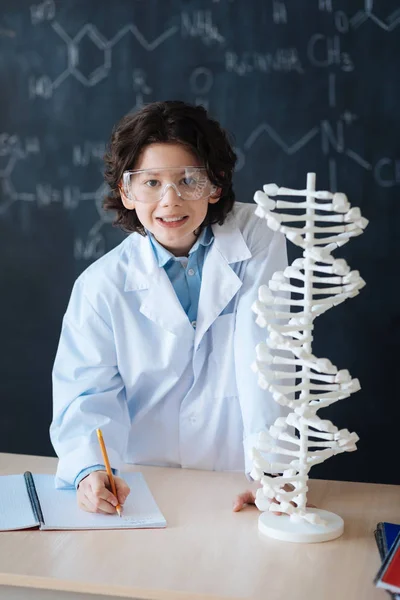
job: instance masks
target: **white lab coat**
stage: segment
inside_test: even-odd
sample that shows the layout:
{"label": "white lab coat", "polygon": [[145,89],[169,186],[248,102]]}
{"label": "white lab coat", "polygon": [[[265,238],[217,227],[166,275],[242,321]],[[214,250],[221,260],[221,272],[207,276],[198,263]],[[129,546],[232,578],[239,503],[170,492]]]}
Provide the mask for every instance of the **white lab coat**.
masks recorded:
{"label": "white lab coat", "polygon": [[251,306],[257,297],[258,286],[268,282],[275,270],[283,270],[287,264],[285,237],[268,229],[266,221],[254,216],[254,205],[237,203],[222,226],[212,225],[215,238],[204,263],[196,329],[189,321],[163,268],[159,268],[148,238],[135,233],[129,235],[121,244],[89,267],[76,281],[64,320],[53,372],[54,412],[50,438],[59,457],[56,482],[59,487],[73,484],[75,477],[83,468],[102,462],[95,429],[102,428],[112,467],[119,469],[124,463],[145,464],[216,470],[251,470],[249,451],[259,431],[273,423],[278,416],[287,413],[272,398],[271,394],[259,388],[256,375],[249,368],[255,357],[255,345],[266,337],[266,330],[257,326]]}

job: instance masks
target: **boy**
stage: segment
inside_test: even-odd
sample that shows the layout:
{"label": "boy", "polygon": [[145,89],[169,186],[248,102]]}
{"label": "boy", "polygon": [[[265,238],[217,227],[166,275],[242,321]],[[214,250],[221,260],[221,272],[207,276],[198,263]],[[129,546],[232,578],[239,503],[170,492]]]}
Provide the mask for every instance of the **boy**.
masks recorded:
{"label": "boy", "polygon": [[[56,482],[58,486],[76,485],[79,505],[85,510],[112,513],[118,501],[110,492],[96,436],[96,428],[102,428],[112,467],[117,471],[125,462],[129,463],[218,470],[251,470],[248,453],[260,431],[274,422],[283,409],[260,387],[250,369],[257,343],[265,338],[265,331],[257,327],[251,308],[260,285],[268,282],[275,270],[283,270],[287,263],[285,237],[268,229],[265,221],[254,216],[254,205],[235,203],[232,180],[236,157],[223,130],[202,108],[174,101],[153,103],[122,119],[114,130],[106,159],[106,180],[111,189],[104,208],[117,211],[116,223],[131,234],[116,248],[90,266],[76,281],[64,320],[53,373],[54,405],[51,439],[59,458]],[[122,504],[130,490],[122,478],[116,477],[118,500]],[[251,490],[236,499],[235,511],[254,498]]]}

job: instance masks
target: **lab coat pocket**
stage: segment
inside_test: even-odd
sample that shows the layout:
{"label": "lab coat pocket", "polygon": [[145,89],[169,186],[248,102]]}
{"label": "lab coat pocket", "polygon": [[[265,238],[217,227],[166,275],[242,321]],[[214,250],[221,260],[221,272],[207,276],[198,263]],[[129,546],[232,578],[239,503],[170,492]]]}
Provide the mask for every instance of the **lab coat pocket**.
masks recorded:
{"label": "lab coat pocket", "polygon": [[208,376],[209,385],[213,387],[210,394],[214,397],[221,397],[236,396],[237,392],[235,371],[234,364],[234,350],[233,346],[235,322],[235,313],[228,313],[220,316],[215,320],[210,329],[211,337],[211,350],[208,362],[209,371]]}

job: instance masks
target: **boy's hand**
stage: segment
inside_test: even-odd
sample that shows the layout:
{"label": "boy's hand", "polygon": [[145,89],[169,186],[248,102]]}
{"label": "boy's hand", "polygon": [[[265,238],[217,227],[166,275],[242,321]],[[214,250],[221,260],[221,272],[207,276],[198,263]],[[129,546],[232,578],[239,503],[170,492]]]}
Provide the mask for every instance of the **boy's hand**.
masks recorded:
{"label": "boy's hand", "polygon": [[118,499],[112,494],[109,488],[109,479],[106,471],[99,470],[91,473],[80,481],[77,491],[77,496],[78,506],[82,509],[88,512],[107,514],[115,514],[117,502],[122,506],[130,492],[130,488],[122,478],[114,476]]}
{"label": "boy's hand", "polygon": [[[243,509],[246,504],[255,504],[256,491],[251,490],[247,490],[247,491],[237,496],[234,502],[233,507],[233,511],[237,512]],[[291,491],[295,488],[290,484],[287,484],[282,488],[286,491]],[[279,505],[279,502],[275,498],[270,501]],[[307,503],[307,507],[315,508],[315,506],[311,504]],[[278,512],[273,512],[274,515],[280,515],[284,513]],[[296,504],[292,502],[293,506],[297,506]]]}

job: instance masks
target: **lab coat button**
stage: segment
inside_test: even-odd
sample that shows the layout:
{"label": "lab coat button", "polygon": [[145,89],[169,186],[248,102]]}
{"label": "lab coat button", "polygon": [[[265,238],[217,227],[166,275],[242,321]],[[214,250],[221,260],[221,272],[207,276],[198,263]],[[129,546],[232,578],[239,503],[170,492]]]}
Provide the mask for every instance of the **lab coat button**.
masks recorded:
{"label": "lab coat button", "polygon": [[191,324],[193,327],[194,328],[196,328],[197,322],[196,321],[192,321]]}

